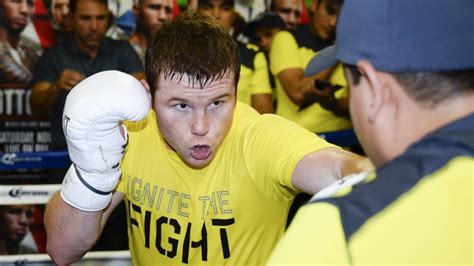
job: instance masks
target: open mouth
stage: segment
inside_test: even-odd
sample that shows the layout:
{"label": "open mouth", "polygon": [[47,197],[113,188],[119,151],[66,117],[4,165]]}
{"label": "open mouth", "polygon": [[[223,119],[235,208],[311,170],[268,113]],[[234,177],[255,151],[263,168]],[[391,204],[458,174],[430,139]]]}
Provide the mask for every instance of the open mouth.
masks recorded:
{"label": "open mouth", "polygon": [[211,150],[210,146],[206,145],[196,145],[191,148],[191,155],[194,159],[199,160],[205,160],[209,158],[211,154]]}

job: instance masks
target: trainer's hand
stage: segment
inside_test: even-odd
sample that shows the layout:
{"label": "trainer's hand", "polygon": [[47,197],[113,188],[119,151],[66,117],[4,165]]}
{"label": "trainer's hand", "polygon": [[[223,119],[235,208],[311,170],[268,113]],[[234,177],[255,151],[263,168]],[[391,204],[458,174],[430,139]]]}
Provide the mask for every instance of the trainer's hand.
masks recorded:
{"label": "trainer's hand", "polygon": [[118,71],[104,71],[89,77],[78,84],[67,96],[63,114],[63,129],[67,142],[69,155],[73,163],[69,169],[63,181],[61,195],[64,201],[80,210],[89,211],[97,211],[107,207],[112,197],[112,193],[118,182],[121,174],[120,164],[127,141],[126,129],[120,122],[124,120],[138,121],[146,117],[151,105],[149,94],[140,82],[132,76]]}
{"label": "trainer's hand", "polygon": [[70,90],[80,82],[85,79],[85,76],[79,72],[70,69],[66,69],[62,71],[60,76],[57,82],[56,83],[56,87],[61,90],[65,90],[68,91]]}

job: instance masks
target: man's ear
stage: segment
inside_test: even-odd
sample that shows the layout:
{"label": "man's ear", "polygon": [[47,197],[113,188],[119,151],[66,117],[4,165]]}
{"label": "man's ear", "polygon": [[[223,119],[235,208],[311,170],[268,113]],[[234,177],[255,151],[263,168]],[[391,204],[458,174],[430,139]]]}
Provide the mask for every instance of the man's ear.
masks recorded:
{"label": "man's ear", "polygon": [[368,99],[369,121],[371,123],[375,122],[383,110],[383,109],[391,98],[391,92],[388,86],[386,78],[386,73],[381,72],[376,70],[370,62],[362,60],[357,62],[357,66],[358,70],[367,83],[369,91]]}

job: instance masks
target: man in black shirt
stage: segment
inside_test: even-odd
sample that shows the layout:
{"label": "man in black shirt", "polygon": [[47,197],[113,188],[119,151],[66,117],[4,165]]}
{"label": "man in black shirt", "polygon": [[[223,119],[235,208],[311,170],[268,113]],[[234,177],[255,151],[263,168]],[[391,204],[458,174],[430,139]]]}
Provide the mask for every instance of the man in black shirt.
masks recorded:
{"label": "man in black shirt", "polygon": [[117,41],[104,37],[109,23],[109,12],[106,0],[72,0],[69,5],[73,18],[73,34],[67,37],[57,45],[45,51],[38,63],[35,72],[33,90],[30,102],[32,111],[38,113],[49,113],[52,125],[53,150],[66,150],[66,144],[62,131],[61,118],[64,105],[68,92],[81,81],[91,75],[104,70],[119,70],[133,75],[139,79],[144,78],[143,70],[139,58],[127,41]]}

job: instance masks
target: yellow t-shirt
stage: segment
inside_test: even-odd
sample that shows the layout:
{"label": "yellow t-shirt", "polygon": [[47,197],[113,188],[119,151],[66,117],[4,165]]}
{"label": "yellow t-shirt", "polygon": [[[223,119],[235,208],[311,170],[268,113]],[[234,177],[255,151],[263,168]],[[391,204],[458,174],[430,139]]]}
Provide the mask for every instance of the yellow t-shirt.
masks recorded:
{"label": "yellow t-shirt", "polygon": [[251,106],[251,96],[257,94],[272,94],[272,91],[269,79],[268,66],[265,56],[256,46],[250,44],[246,44],[239,44],[241,56],[241,64],[240,77],[237,89],[237,99]]}
{"label": "yellow t-shirt", "polygon": [[291,175],[296,165],[305,155],[327,147],[334,147],[310,132],[293,123],[275,115],[259,115],[256,111],[244,104],[238,102],[235,110],[233,124],[212,162],[204,169],[193,169],[187,166],[176,153],[167,148],[157,127],[155,114],[151,111],[146,121],[128,124],[129,142],[122,166],[122,178],[117,189],[125,194],[127,204],[129,244],[134,265],[181,265],[185,263],[203,265],[221,265],[225,264],[242,265],[263,264],[277,241],[283,233],[289,207],[297,191],[291,184]]}
{"label": "yellow t-shirt", "polygon": [[377,172],[377,177],[362,184],[353,187],[349,194],[308,204],[300,208],[287,231],[270,256],[268,264],[361,265],[473,265],[474,238],[473,203],[474,153],[473,128],[471,123],[471,131],[461,135],[457,127],[451,137],[445,137],[451,133],[447,129],[440,134],[411,146],[406,153],[380,168]]}
{"label": "yellow t-shirt", "polygon": [[[330,111],[323,108],[320,104],[316,103],[298,112],[299,106],[293,103],[286,93],[277,77],[276,79],[276,89],[277,105],[276,114],[293,121],[311,131],[319,133],[347,129],[352,127],[350,120],[335,115]],[[309,62],[317,52],[311,48],[307,46],[300,45],[292,34],[287,31],[281,31],[276,34],[273,41],[270,53],[270,69],[275,78],[281,71],[292,68],[300,68],[305,69]],[[347,82],[343,74],[342,65],[339,65],[329,80],[333,84],[337,84],[344,87],[336,92],[336,98],[347,97]],[[306,36],[307,38],[315,38],[311,36]]]}

